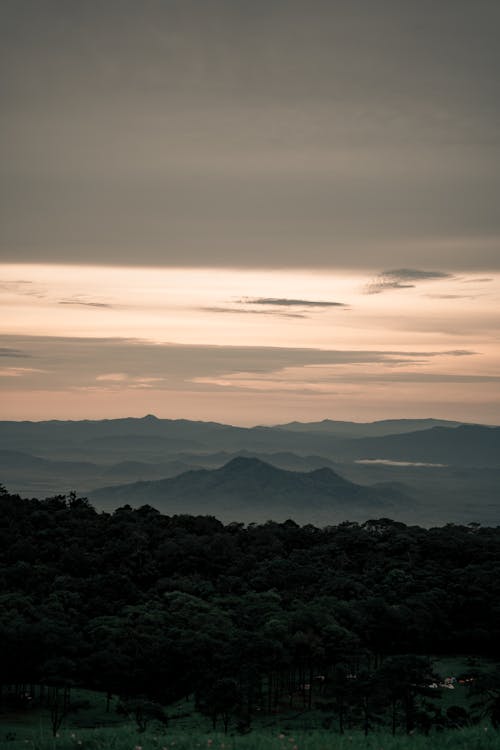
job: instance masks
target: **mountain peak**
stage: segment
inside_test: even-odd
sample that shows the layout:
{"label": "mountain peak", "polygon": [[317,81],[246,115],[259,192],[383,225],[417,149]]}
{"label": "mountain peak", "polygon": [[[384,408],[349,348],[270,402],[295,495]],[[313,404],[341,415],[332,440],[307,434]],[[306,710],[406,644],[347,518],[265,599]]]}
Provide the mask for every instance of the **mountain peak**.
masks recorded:
{"label": "mountain peak", "polygon": [[340,475],[335,471],[329,467],[320,467],[308,473],[315,478],[320,479],[330,479],[334,477],[336,478],[340,478]]}
{"label": "mountain peak", "polygon": [[223,471],[234,471],[232,470],[240,471],[250,469],[262,469],[262,468],[280,471],[273,466],[259,459],[259,458],[243,456],[236,456],[218,470]]}

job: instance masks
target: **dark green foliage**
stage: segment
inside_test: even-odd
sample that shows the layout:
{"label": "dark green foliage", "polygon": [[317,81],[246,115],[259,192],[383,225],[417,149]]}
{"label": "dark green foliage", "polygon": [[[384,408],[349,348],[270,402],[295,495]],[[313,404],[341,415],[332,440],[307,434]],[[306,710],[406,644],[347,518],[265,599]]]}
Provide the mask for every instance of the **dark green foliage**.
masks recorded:
{"label": "dark green foliage", "polygon": [[230,717],[236,712],[242,701],[242,697],[239,685],[235,679],[229,678],[220,678],[213,683],[198,699],[198,708],[211,718],[214,731],[217,726],[217,721],[219,717],[222,719],[224,732],[227,733]]}
{"label": "dark green foliage", "polygon": [[[0,657],[2,685],[23,693],[22,685],[43,685],[62,696],[63,704],[52,702],[55,726],[65,717],[64,697],[74,684],[121,696],[123,707],[142,706],[135,717],[139,727],[153,717],[149,707],[195,694],[200,708],[227,729],[230,724],[246,732],[256,712],[277,714],[285,710],[323,710],[326,723],[341,730],[357,725],[367,733],[383,722],[395,732],[429,731],[431,726],[463,726],[470,718],[458,707],[441,716],[435,702],[439,692],[428,686],[437,679],[426,656],[430,653],[475,653],[496,656],[500,638],[500,529],[453,526],[427,530],[380,518],[362,525],[348,522],[323,529],[288,522],[226,526],[211,516],[163,516],[147,505],[135,511],[125,506],[112,514],[98,513],[81,497],[60,495],[45,500],[23,499],[0,490]],[[479,700],[495,726],[500,724],[500,700],[496,684],[477,684]]]}
{"label": "dark green foliage", "polygon": [[500,669],[498,666],[496,670],[486,675],[479,676],[475,681],[473,687],[473,694],[475,698],[473,706],[479,712],[480,716],[489,718],[495,729],[500,729]]}
{"label": "dark green foliage", "polygon": [[137,731],[141,733],[145,732],[150,722],[154,721],[162,724],[168,726],[168,718],[159,704],[142,698],[135,698],[122,701],[117,705],[117,713],[122,714],[128,717],[133,717],[136,723]]}

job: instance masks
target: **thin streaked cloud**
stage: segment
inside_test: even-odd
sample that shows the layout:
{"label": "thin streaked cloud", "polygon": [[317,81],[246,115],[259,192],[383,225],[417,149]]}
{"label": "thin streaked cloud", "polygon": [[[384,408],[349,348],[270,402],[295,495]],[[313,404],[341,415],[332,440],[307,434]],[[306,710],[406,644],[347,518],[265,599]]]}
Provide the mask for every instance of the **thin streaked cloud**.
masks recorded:
{"label": "thin streaked cloud", "polygon": [[258,315],[266,315],[278,317],[295,318],[306,318],[306,315],[299,313],[289,313],[281,311],[271,310],[260,310],[239,308],[218,306],[211,307],[205,307],[199,308],[201,312],[213,313],[217,314],[224,313]]}
{"label": "thin streaked cloud", "polygon": [[29,358],[31,355],[21,350],[7,347],[0,347],[0,357],[13,358]]}
{"label": "thin streaked cloud", "polygon": [[438,280],[449,279],[454,276],[448,272],[422,270],[416,269],[397,269],[383,271],[371,282],[365,286],[365,293],[370,294],[379,294],[385,291],[391,290],[408,289],[415,288],[417,283]]}
{"label": "thin streaked cloud", "polygon": [[101,302],[80,300],[76,299],[65,299],[57,301],[59,305],[69,305],[87,307],[106,308],[110,308],[113,306],[109,304]]}
{"label": "thin streaked cloud", "polygon": [[238,300],[241,304],[286,307],[324,308],[337,307],[348,307],[345,303],[333,301],[296,299],[260,297],[261,298],[245,298]]}

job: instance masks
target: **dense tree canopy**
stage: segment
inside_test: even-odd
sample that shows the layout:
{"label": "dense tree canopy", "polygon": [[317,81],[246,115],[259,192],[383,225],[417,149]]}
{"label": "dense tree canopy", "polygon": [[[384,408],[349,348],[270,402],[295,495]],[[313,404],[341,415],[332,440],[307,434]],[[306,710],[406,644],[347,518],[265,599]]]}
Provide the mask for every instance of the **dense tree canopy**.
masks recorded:
{"label": "dense tree canopy", "polygon": [[58,496],[42,500],[21,498],[1,491],[0,500],[0,654],[3,684],[81,685],[121,695],[124,701],[141,698],[165,703],[194,693],[200,709],[226,726],[231,712],[239,711],[240,721],[248,721],[254,710],[279,711],[283,706],[326,707],[335,710],[341,730],[347,711],[368,730],[382,705],[392,706],[394,729],[398,723],[409,731],[418,721],[417,703],[432,674],[426,655],[438,653],[483,653],[496,656],[500,639],[500,530],[473,525],[423,529],[381,518],[361,525],[349,522],[322,529],[288,522],[246,526],[235,523],[225,526],[213,517],[165,516],[148,506],[133,510],[126,506],[110,514],[96,512],[84,498]]}

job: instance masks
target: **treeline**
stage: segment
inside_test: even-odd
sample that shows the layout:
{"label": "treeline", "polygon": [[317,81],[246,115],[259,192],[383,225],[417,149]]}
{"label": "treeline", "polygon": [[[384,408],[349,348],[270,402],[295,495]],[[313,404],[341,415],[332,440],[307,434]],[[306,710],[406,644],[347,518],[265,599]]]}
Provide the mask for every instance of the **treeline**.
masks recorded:
{"label": "treeline", "polygon": [[125,701],[144,700],[166,703],[195,694],[198,708],[226,725],[232,715],[245,727],[256,713],[275,713],[291,708],[324,710],[326,720],[340,729],[355,724],[368,729],[380,720],[408,731],[460,719],[442,716],[430,684],[436,680],[428,655],[439,653],[482,654],[497,658],[500,641],[500,529],[473,525],[423,529],[384,519],[320,528],[293,523],[227,524],[207,516],[163,516],[147,505],[136,510],[124,506],[111,514],[97,512],[86,500],[73,494],[40,500],[20,498],[1,489],[0,496],[0,679],[4,694],[35,695],[34,684],[65,690],[73,684],[122,696]]}

